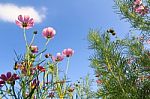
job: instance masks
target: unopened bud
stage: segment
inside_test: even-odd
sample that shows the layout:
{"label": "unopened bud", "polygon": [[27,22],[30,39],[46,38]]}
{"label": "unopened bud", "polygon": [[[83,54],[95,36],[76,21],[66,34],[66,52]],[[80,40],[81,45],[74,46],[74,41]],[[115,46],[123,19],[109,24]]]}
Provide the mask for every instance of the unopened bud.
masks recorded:
{"label": "unopened bud", "polygon": [[37,31],[34,31],[33,34],[37,34]]}

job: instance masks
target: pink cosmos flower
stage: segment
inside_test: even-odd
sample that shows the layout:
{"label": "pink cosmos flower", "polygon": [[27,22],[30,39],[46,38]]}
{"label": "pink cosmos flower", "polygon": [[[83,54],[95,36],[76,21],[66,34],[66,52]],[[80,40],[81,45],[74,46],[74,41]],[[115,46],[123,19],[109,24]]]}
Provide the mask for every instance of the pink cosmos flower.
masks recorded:
{"label": "pink cosmos flower", "polygon": [[18,20],[15,20],[16,24],[21,28],[28,29],[33,27],[34,23],[34,21],[32,17],[31,19],[28,15],[24,15],[24,17],[21,15],[19,15],[18,18]]}
{"label": "pink cosmos flower", "polygon": [[148,7],[143,5],[142,3],[141,5],[134,7],[134,11],[139,14],[143,16],[149,12],[149,11]]}
{"label": "pink cosmos flower", "polygon": [[34,45],[30,46],[30,49],[32,53],[38,53],[38,47],[36,46],[32,46]]}
{"label": "pink cosmos flower", "polygon": [[53,38],[56,33],[56,31],[51,27],[47,27],[49,28],[44,28],[42,33],[43,35],[46,39],[50,39]]}
{"label": "pink cosmos flower", "polygon": [[18,79],[19,79],[19,76],[16,74],[12,74],[11,72],[7,72],[6,76],[5,74],[1,74],[0,79],[3,81],[8,83],[9,84]]}
{"label": "pink cosmos flower", "polygon": [[56,57],[52,56],[52,59],[54,62],[58,62],[63,60],[64,59],[64,55],[60,53],[57,53]]}
{"label": "pink cosmos flower", "polygon": [[142,4],[142,1],[140,0],[134,0],[134,5],[138,5]]}
{"label": "pink cosmos flower", "polygon": [[62,53],[64,55],[67,57],[69,57],[73,55],[74,54],[74,50],[70,48],[66,49],[64,49]]}

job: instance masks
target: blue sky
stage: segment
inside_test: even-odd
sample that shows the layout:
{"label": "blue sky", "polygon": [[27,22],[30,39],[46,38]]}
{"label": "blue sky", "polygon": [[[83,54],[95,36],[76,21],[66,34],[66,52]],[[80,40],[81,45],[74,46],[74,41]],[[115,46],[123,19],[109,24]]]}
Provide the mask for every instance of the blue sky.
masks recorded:
{"label": "blue sky", "polygon": [[[43,45],[46,40],[42,37],[41,33],[43,28],[50,26],[56,29],[56,34],[55,38],[51,40],[48,46],[47,52],[49,52],[55,55],[57,52],[61,52],[64,48],[73,48],[75,52],[75,53],[71,59],[71,61],[69,69],[69,77],[74,81],[84,76],[88,73],[90,73],[90,75],[94,75],[93,71],[94,70],[89,67],[90,63],[88,59],[92,52],[88,49],[88,45],[87,36],[90,29],[99,29],[103,31],[106,30],[111,27],[115,29],[119,37],[125,37],[128,32],[130,25],[130,24],[122,20],[121,21],[119,17],[120,16],[115,13],[115,9],[111,9],[114,5],[114,4],[113,0],[31,0],[1,0],[0,3],[2,5],[8,4],[12,4],[19,7],[33,7],[36,11],[40,11],[40,16],[41,14],[45,16],[40,23],[36,23],[34,27],[31,29],[27,31],[27,35],[30,40],[31,38],[32,31],[36,30],[38,31],[38,35],[37,35],[35,44],[42,48]],[[14,61],[13,60],[15,56],[13,50],[15,49],[19,54],[23,54],[25,49],[23,36],[22,29],[21,29],[12,22],[7,21],[1,18],[1,17],[3,13],[0,12],[0,35],[1,33],[0,40],[0,47],[1,45],[0,52],[0,73],[7,73],[5,72],[10,71],[14,70],[12,69]],[[9,11],[1,8],[0,9],[1,12],[2,10],[8,14],[13,14],[6,11]],[[62,66],[63,69],[66,66]]]}

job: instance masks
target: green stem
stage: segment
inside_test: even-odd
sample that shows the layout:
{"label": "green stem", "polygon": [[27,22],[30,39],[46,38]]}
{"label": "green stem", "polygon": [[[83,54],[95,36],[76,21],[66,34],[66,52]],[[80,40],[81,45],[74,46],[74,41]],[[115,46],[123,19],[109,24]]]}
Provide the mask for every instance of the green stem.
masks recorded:
{"label": "green stem", "polygon": [[34,33],[31,41],[30,46],[33,44],[36,33],[35,35]]}
{"label": "green stem", "polygon": [[70,58],[68,56],[67,61],[67,65],[65,74],[65,78],[64,89],[64,94],[66,90],[66,82],[68,70],[69,66],[69,62]]}
{"label": "green stem", "polygon": [[[24,38],[26,45],[26,51],[27,49],[26,55],[27,61],[29,64],[29,52],[30,50],[28,44],[26,34],[26,33],[25,29],[26,31],[25,27],[23,30]],[[28,67],[27,68],[28,70]]]}
{"label": "green stem", "polygon": [[43,87],[45,90],[45,71],[43,74]]}
{"label": "green stem", "polygon": [[40,55],[39,60],[41,60],[43,52],[46,48],[50,40],[51,39],[47,39],[46,43],[45,44],[44,49],[43,49],[41,54]]}
{"label": "green stem", "polygon": [[[39,98],[39,92],[38,87],[36,91],[37,91],[37,98]],[[39,81],[39,79],[38,75],[37,75],[36,79],[37,77],[37,81]],[[40,74],[39,73],[39,71],[37,71],[37,74]]]}
{"label": "green stem", "polygon": [[58,63],[56,64],[57,68],[56,79],[57,80],[59,80],[59,74],[58,67]]}
{"label": "green stem", "polygon": [[26,96],[25,94],[27,93],[25,93],[26,89],[24,81],[23,80],[21,85],[22,89],[22,95],[24,99]]}
{"label": "green stem", "polygon": [[17,99],[17,97],[14,89],[14,85],[12,85],[12,88],[13,94],[15,98],[16,99]]}
{"label": "green stem", "polygon": [[49,82],[49,77],[48,73],[46,77],[48,78],[46,78],[47,80],[47,86]]}
{"label": "green stem", "polygon": [[70,58],[67,58],[67,65],[65,75],[65,76],[67,79],[67,75],[69,66],[69,62]]}
{"label": "green stem", "polygon": [[26,35],[26,31],[25,30],[27,29],[24,28],[23,30],[25,43],[26,43],[26,47],[28,47],[27,39]]}

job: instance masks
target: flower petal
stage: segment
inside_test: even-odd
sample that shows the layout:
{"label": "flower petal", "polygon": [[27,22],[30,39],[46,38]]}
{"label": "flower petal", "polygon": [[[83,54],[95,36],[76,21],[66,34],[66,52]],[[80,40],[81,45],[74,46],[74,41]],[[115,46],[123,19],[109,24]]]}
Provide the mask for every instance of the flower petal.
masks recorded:
{"label": "flower petal", "polygon": [[5,74],[1,74],[0,79],[5,80],[3,81],[7,81],[7,76],[6,78]]}
{"label": "flower petal", "polygon": [[23,28],[21,23],[19,21],[15,20],[16,25],[17,25],[21,28]]}
{"label": "flower petal", "polygon": [[7,72],[7,79],[8,79],[12,76],[11,72]]}
{"label": "flower petal", "polygon": [[24,22],[22,15],[20,15],[19,14],[18,19],[20,22]]}
{"label": "flower petal", "polygon": [[28,15],[24,15],[24,22],[28,23],[26,22],[28,22],[30,17]]}

